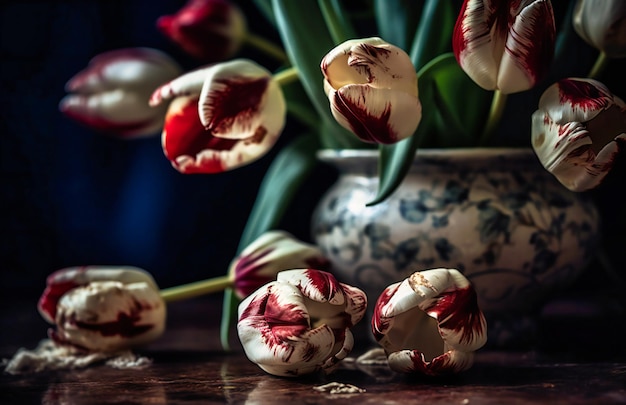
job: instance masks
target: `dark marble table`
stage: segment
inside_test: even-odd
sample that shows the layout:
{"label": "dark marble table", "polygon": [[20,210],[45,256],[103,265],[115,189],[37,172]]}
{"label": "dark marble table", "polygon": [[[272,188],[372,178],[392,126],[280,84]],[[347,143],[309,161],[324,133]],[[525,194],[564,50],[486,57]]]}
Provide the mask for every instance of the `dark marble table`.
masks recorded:
{"label": "dark marble table", "polygon": [[[626,357],[615,333],[621,329],[601,322],[596,325],[579,323],[575,328],[599,328],[593,336],[598,339],[585,346],[589,334],[582,334],[558,351],[556,346],[511,350],[484,349],[478,352],[475,366],[466,373],[450,378],[439,379],[409,377],[393,373],[384,367],[357,366],[352,357],[347,359],[335,373],[295,379],[280,378],[268,375],[247,360],[234,338],[232,352],[224,353],[218,344],[219,299],[197,299],[189,302],[171,304],[167,331],[163,338],[139,352],[154,361],[146,368],[117,370],[103,364],[79,370],[47,372],[25,375],[0,375],[0,404],[199,404],[222,403],[248,404],[281,403],[326,404],[355,402],[361,404],[569,404],[626,404]],[[8,324],[13,325],[13,333],[3,334],[0,348],[3,359],[9,356],[20,346],[32,347],[45,335],[46,325],[32,315],[32,309],[25,309],[8,321],[4,311],[1,325],[6,333]],[[332,382],[351,384],[366,391],[353,394],[332,394],[314,389]],[[559,341],[559,330],[565,339],[572,334],[560,326],[547,330],[553,342]],[[369,348],[371,343],[366,340],[357,342],[356,354]]]}

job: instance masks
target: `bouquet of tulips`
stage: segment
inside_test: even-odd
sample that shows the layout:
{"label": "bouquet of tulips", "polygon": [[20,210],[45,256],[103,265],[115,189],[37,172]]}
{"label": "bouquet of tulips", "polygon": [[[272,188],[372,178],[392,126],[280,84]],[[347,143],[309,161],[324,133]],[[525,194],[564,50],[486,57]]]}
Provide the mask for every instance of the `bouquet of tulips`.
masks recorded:
{"label": "bouquet of tulips", "polygon": [[[282,376],[331,367],[348,354],[352,343],[348,328],[361,319],[366,298],[359,289],[339,283],[323,269],[323,259],[315,249],[267,232],[276,227],[295,193],[316,165],[316,151],[322,148],[379,148],[379,193],[369,205],[384,201],[402,181],[418,148],[489,145],[498,129],[508,96],[545,85],[534,115],[521,118],[532,123],[528,139],[542,164],[571,190],[582,191],[598,187],[614,165],[626,135],[626,104],[598,80],[609,59],[626,57],[626,2],[615,0],[580,0],[569,2],[559,33],[551,0],[497,1],[482,0],[438,1],[369,0],[356,4],[334,0],[255,0],[261,14],[278,32],[283,45],[272,44],[248,31],[242,11],[228,0],[190,0],[179,12],[158,20],[159,30],[204,64],[186,73],[167,55],[155,49],[125,49],[100,55],[67,84],[71,94],[61,102],[61,111],[82,123],[127,138],[152,135],[160,131],[164,155],[179,172],[186,174],[213,174],[242,167],[262,157],[276,144],[289,114],[301,122],[304,131],[281,149],[267,172],[239,244],[239,257],[226,277],[159,292],[165,301],[226,289],[224,332],[239,300],[239,333],[249,358],[258,358],[264,369]],[[379,298],[372,330],[387,352],[389,363],[399,371],[414,367],[435,375],[440,370],[465,370],[471,363],[471,353],[484,344],[484,320],[465,278],[454,270],[439,269],[436,273],[420,273],[390,288]],[[404,351],[403,333],[392,326],[409,308],[418,308],[432,317],[463,313],[466,323],[438,325],[438,333],[450,348],[443,359],[438,352],[427,360],[419,350]],[[585,77],[558,77],[555,84],[545,82],[574,31],[598,51],[598,62]],[[277,251],[284,252],[268,277],[254,279],[254,288],[242,291],[237,269],[256,269],[247,274],[262,274],[254,263]],[[256,46],[278,60],[281,67],[273,71],[249,59],[236,57],[244,45]],[[292,339],[316,348],[315,363],[288,363],[268,355],[277,347],[301,361],[303,347],[286,344]],[[307,306],[312,300],[326,306],[316,318],[326,326],[315,329]],[[444,297],[463,295],[461,308],[442,308]],[[290,297],[295,297],[298,316],[287,317]],[[269,318],[285,320],[279,331],[267,322]],[[290,248],[269,248],[285,241]],[[315,266],[305,259],[315,257]]]}

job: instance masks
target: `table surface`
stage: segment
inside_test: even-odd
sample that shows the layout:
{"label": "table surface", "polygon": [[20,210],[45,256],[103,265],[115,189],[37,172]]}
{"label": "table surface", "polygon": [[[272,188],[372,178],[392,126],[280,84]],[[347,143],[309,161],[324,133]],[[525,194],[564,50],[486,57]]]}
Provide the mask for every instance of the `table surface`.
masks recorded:
{"label": "table surface", "polygon": [[[161,339],[137,353],[153,360],[150,365],[140,369],[117,369],[104,365],[95,365],[79,370],[53,371],[23,375],[1,374],[0,379],[0,404],[195,404],[228,403],[242,404],[287,403],[323,404],[357,401],[361,404],[587,404],[626,404],[626,352],[618,343],[621,338],[618,327],[602,322],[592,325],[579,324],[578,328],[598,328],[597,333],[573,335],[571,331],[559,326],[549,330],[552,342],[563,340],[562,350],[555,350],[557,346],[519,350],[482,349],[477,353],[474,367],[463,374],[445,378],[433,378],[399,375],[382,366],[362,366],[354,361],[356,355],[374,346],[369,340],[357,341],[355,356],[347,358],[334,373],[328,375],[318,374],[297,378],[282,378],[269,375],[247,360],[236,340],[230,352],[221,351],[218,339],[219,309],[207,312],[206,308],[218,308],[222,301],[197,299],[184,303],[170,303],[167,330]],[[1,327],[3,331],[0,348],[2,358],[10,357],[21,345],[31,348],[44,336],[47,326],[34,316],[31,308],[13,315],[10,320],[3,314]],[[315,389],[330,383],[351,384],[366,391],[352,394],[333,394]],[[586,341],[590,335],[595,337],[594,341]]]}

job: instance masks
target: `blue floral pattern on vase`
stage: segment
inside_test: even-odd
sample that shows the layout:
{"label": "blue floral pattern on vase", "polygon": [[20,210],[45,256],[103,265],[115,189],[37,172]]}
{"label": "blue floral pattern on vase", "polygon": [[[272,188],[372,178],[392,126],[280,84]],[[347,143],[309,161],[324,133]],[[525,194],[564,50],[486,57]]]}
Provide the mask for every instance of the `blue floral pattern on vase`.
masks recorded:
{"label": "blue floral pattern on vase", "polygon": [[599,219],[595,206],[585,195],[573,193],[562,187],[537,161],[530,149],[468,149],[419,151],[409,174],[400,188],[384,203],[369,207],[365,206],[375,195],[377,188],[377,159],[375,154],[367,151],[322,151],[319,158],[338,167],[341,176],[320,201],[314,214],[312,224],[314,239],[332,261],[337,277],[365,289],[373,302],[387,285],[403,279],[414,271],[442,267],[458,269],[475,285],[482,310],[493,314],[514,312],[523,314],[539,307],[549,296],[573,281],[589,262],[597,242]]}

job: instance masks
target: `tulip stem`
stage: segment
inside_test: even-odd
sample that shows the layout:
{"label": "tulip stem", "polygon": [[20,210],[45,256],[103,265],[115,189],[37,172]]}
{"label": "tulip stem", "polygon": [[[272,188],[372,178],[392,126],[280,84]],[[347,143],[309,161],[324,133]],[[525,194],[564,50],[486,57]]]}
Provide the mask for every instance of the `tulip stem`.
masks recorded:
{"label": "tulip stem", "polygon": [[250,32],[248,32],[244,39],[246,44],[258,49],[263,52],[281,62],[288,62],[288,57],[284,50],[280,47],[268,40],[260,36],[254,34]]}
{"label": "tulip stem", "polygon": [[299,79],[298,70],[294,66],[289,68],[285,69],[274,74],[273,78],[279,85],[283,86],[288,84],[294,81]]}
{"label": "tulip stem", "polygon": [[162,299],[167,302],[171,302],[183,300],[222,291],[233,286],[235,281],[228,275],[224,276],[213,278],[173,287],[162,289],[160,293]]}
{"label": "tulip stem", "polygon": [[507,95],[496,89],[493,95],[492,102],[484,131],[481,138],[480,137],[479,145],[485,145],[489,141],[498,125],[501,119],[507,99]]}
{"label": "tulip stem", "polygon": [[600,53],[588,75],[588,78],[596,79],[603,71],[607,65],[609,61],[609,59],[606,54],[607,53],[601,52]]}

